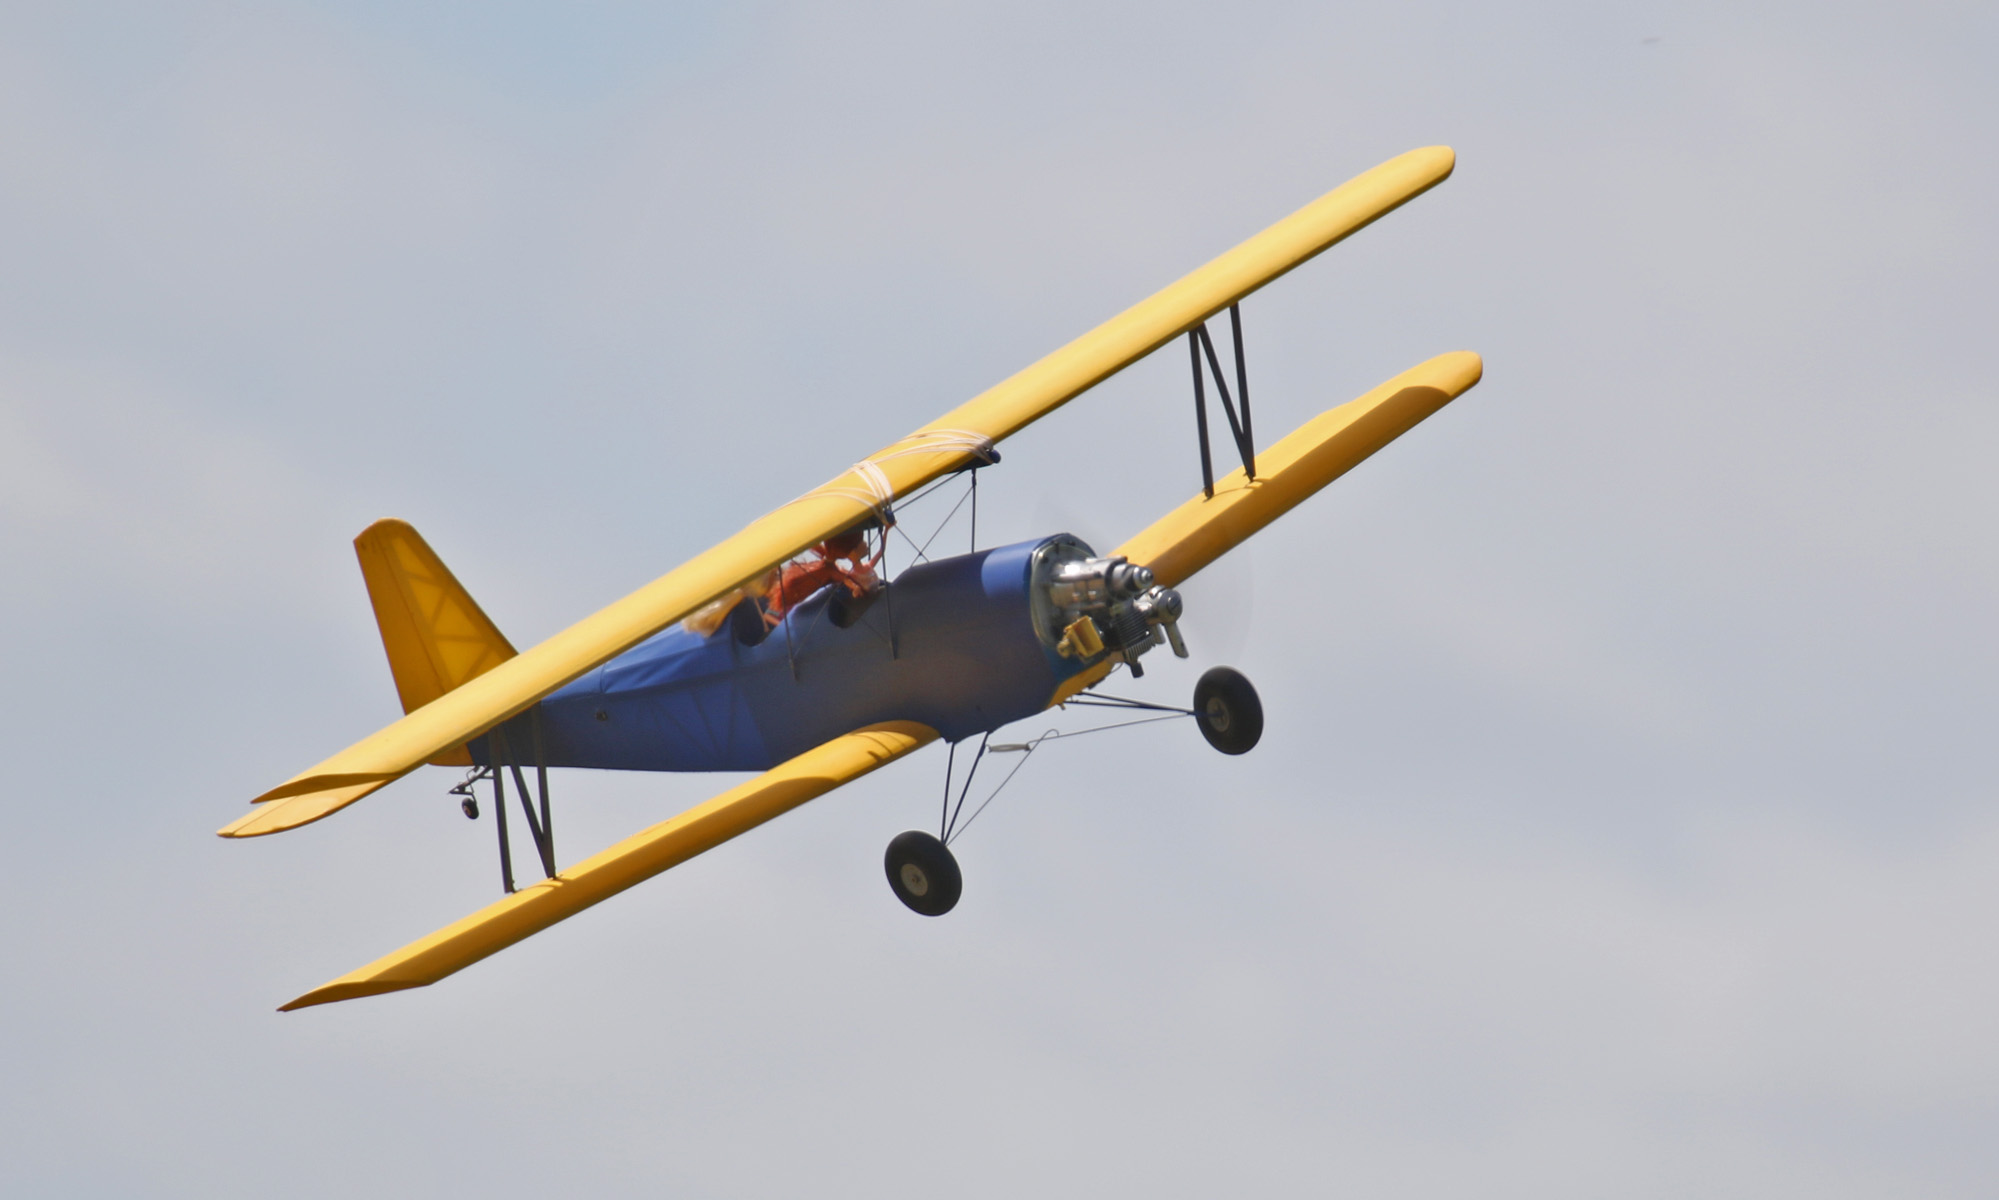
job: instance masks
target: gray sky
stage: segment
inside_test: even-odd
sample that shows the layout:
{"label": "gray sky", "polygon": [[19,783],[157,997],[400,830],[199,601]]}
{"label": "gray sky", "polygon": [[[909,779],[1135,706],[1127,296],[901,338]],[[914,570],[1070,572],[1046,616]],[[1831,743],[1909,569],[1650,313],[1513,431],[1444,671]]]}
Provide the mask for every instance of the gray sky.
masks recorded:
{"label": "gray sky", "polygon": [[[914,1189],[961,1195],[1989,1196],[1999,1107],[1999,811],[1992,802],[1999,427],[1990,375],[1997,18],[1989,5],[1201,5],[557,5],[300,3],[0,5],[0,644],[10,805],[0,1025],[0,1192],[72,1196],[487,1195],[861,1196]],[[211,836],[254,795],[397,715],[349,538],[386,514],[415,522],[519,645],[586,615],[1382,158],[1439,141],[1459,150],[1456,178],[1246,304],[1259,425],[1271,437],[1444,349],[1485,354],[1484,384],[1188,588],[1192,664],[1163,664],[1132,691],[1177,700],[1217,660],[1257,680],[1270,722],[1255,754],[1226,760],[1178,725],[1050,746],[961,843],[966,899],[939,922],[904,912],[880,878],[886,839],[931,819],[944,753],[932,749],[428,990],[279,1016],[275,1005],[483,905],[496,894],[489,822],[464,823],[432,768],[316,827],[243,845]],[[1072,530],[1113,545],[1197,486],[1182,357],[1146,361],[1012,442],[982,486],[984,539]],[[567,862],[715,792],[723,778],[560,775],[560,852]]]}

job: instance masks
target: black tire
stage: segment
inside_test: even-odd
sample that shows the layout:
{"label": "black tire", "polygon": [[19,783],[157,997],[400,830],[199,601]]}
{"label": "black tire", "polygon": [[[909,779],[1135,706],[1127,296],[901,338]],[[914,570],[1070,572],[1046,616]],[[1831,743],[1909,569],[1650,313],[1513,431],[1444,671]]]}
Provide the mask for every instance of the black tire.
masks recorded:
{"label": "black tire", "polygon": [[944,844],[933,836],[921,831],[907,831],[892,839],[885,854],[885,869],[890,886],[904,905],[922,915],[935,917],[950,912],[959,899],[962,889],[962,876],[955,858]]}
{"label": "black tire", "polygon": [[1229,667],[1215,667],[1203,674],[1195,688],[1192,706],[1202,733],[1211,746],[1225,754],[1240,755],[1252,749],[1260,739],[1264,723],[1263,712],[1259,697],[1248,679]]}

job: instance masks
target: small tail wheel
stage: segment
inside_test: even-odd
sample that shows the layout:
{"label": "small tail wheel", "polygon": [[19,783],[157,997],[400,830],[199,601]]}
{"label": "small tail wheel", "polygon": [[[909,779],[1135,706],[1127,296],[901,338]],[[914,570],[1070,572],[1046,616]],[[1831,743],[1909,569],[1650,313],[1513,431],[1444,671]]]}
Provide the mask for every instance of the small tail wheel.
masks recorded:
{"label": "small tail wheel", "polygon": [[1204,673],[1196,685],[1192,706],[1202,734],[1214,748],[1226,754],[1239,755],[1251,750],[1259,741],[1264,723],[1262,706],[1254,688],[1245,676],[1229,667],[1215,667]]}
{"label": "small tail wheel", "polygon": [[960,897],[962,889],[962,876],[955,858],[942,841],[922,831],[907,831],[894,838],[888,846],[885,857],[885,868],[889,884],[899,900],[913,911],[926,916],[940,916],[952,910]]}

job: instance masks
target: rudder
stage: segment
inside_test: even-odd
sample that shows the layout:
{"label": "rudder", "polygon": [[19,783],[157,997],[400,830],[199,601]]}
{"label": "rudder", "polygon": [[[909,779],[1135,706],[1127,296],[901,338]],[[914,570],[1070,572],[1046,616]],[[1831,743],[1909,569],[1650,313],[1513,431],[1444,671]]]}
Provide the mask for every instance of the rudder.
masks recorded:
{"label": "rudder", "polygon": [[[413,527],[401,520],[387,519],[372,524],[357,537],[354,544],[404,712],[412,712],[516,655],[516,650]],[[429,760],[433,765],[471,765],[470,754],[462,744]]]}

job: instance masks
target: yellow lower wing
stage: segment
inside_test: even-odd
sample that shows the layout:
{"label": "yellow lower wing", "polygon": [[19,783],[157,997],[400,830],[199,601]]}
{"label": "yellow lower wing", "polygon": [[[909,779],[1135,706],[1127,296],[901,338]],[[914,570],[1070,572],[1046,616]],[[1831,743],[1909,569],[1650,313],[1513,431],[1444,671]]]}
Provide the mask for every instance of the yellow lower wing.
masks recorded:
{"label": "yellow lower wing", "polygon": [[448,927],[283,1005],[282,1011],[428,985],[937,739],[936,731],[913,722],[892,722],[860,729],[809,751],[707,802],[621,842],[550,879],[529,886]]}
{"label": "yellow lower wing", "polygon": [[1178,585],[1476,384],[1482,376],[1482,360],[1472,352],[1454,352],[1434,358],[1384,383],[1358,399],[1327,411],[1256,456],[1257,478],[1252,482],[1240,468],[1215,484],[1214,496],[1195,496],[1114,551],[1151,570],[1162,585]]}
{"label": "yellow lower wing", "polygon": [[1449,147],[1432,147],[1403,154],[1364,173],[820,487],[751,524],[738,534],[625,598],[439,697],[380,731],[261,795],[253,803],[273,807],[220,830],[225,837],[269,834],[323,817],[525,709],[536,700],[769,569],[939,476],[982,460],[994,444],[1447,178],[1456,162]]}

